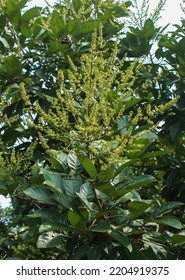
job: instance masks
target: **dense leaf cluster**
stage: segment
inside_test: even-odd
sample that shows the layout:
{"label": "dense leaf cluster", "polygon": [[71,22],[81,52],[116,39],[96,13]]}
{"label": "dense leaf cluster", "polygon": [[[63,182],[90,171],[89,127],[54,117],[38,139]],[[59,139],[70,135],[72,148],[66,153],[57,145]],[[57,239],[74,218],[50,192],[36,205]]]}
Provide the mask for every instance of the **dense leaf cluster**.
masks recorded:
{"label": "dense leaf cluster", "polygon": [[[27,0],[9,0],[0,2],[0,121],[0,194],[11,197],[12,207],[6,210],[0,209],[0,258],[47,259],[185,259],[185,216],[184,212],[185,194],[185,123],[184,108],[185,104],[184,89],[185,62],[184,57],[184,19],[171,34],[156,26],[159,9],[151,17],[146,13],[148,2],[144,0],[139,19],[133,14],[131,1],[101,1],[91,0],[59,1],[51,7],[26,9]],[[158,44],[155,52],[152,48],[154,42]]]}

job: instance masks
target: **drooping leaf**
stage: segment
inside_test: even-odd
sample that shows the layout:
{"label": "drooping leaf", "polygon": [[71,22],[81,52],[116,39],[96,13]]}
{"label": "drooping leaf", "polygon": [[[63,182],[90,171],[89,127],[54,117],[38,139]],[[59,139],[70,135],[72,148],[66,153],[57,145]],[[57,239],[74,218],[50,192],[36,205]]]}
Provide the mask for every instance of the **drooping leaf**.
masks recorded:
{"label": "drooping leaf", "polygon": [[182,223],[176,218],[172,216],[165,216],[167,215],[164,216],[159,218],[155,220],[157,223],[167,225],[174,228],[179,229],[183,228],[182,227]]}
{"label": "drooping leaf", "polygon": [[51,197],[51,192],[47,189],[43,187],[31,187],[24,190],[24,192],[25,194],[30,197],[42,203],[51,204],[55,204],[55,203]]}
{"label": "drooping leaf", "polygon": [[20,61],[18,58],[12,55],[5,58],[7,59],[4,60],[4,64],[7,72],[10,77],[12,77],[17,76],[21,74],[21,69],[22,69]]}
{"label": "drooping leaf", "polygon": [[79,194],[80,194],[82,198],[83,196],[85,200],[86,199],[88,201],[92,201],[94,198],[94,194],[92,190],[92,187],[89,182],[87,182],[83,184],[80,188]]}
{"label": "drooping leaf", "polygon": [[73,211],[69,211],[68,214],[68,219],[72,227],[73,227],[81,231],[83,231],[84,228],[85,230],[85,224],[81,217],[78,215]]}
{"label": "drooping leaf", "polygon": [[67,162],[69,166],[73,172],[79,172],[82,168],[82,167],[77,157],[74,153],[69,153],[67,158]]}
{"label": "drooping leaf", "polygon": [[73,229],[73,228],[64,224],[59,224],[52,222],[54,223],[50,223],[46,222],[44,223],[39,227],[39,231],[40,233],[44,232],[57,231],[65,230],[68,231],[72,231]]}
{"label": "drooping leaf", "polygon": [[54,247],[59,246],[63,243],[64,239],[63,235],[61,234],[55,233],[51,231],[51,232],[44,233],[39,236],[37,243],[38,248],[50,248]]}
{"label": "drooping leaf", "polygon": [[154,182],[155,180],[155,178],[153,176],[149,175],[141,175],[139,176],[133,176],[126,178],[128,179],[123,180],[119,183],[115,185],[115,192],[110,194],[113,195],[113,196],[118,198],[134,189],[138,189],[139,188],[144,187]]}
{"label": "drooping leaf", "polygon": [[179,234],[174,234],[171,239],[172,243],[172,244],[176,245],[180,244],[185,243],[185,235],[180,235],[182,234],[177,235]]}
{"label": "drooping leaf", "polygon": [[74,198],[76,195],[80,190],[80,188],[83,184],[83,182],[80,176],[70,176],[69,179],[63,179],[63,183],[64,189],[67,195],[70,197]]}
{"label": "drooping leaf", "polygon": [[91,250],[90,244],[86,243],[85,244],[81,244],[81,246],[79,246],[75,253],[71,258],[72,259],[76,260],[80,260],[84,258],[88,254],[89,250]]}
{"label": "drooping leaf", "polygon": [[102,249],[98,246],[93,246],[92,248],[90,247],[89,251],[87,253],[88,260],[99,260],[101,258],[102,254]]}
{"label": "drooping leaf", "polygon": [[150,208],[150,205],[149,204],[142,201],[132,201],[128,203],[128,210],[130,211],[130,215],[134,218],[135,218],[139,217],[142,214],[149,208]]}
{"label": "drooping leaf", "polygon": [[114,231],[109,232],[109,234],[114,240],[118,241],[118,242],[129,250],[129,252],[132,252],[132,248],[133,248],[131,243],[129,239],[121,233],[117,231],[114,230]]}
{"label": "drooping leaf", "polygon": [[101,232],[99,233],[108,232],[110,229],[110,223],[107,219],[106,221],[101,222],[95,226],[94,226],[90,229],[94,232]]}
{"label": "drooping leaf", "polygon": [[156,32],[153,21],[151,20],[153,19],[147,19],[145,22],[143,30],[143,33],[146,39],[147,38],[148,40],[152,39],[152,38],[155,34]]}
{"label": "drooping leaf", "polygon": [[184,205],[185,204],[177,201],[170,201],[172,202],[168,202],[155,209],[154,210],[151,214],[151,217],[157,217],[161,215],[165,214],[173,210],[174,209]]}
{"label": "drooping leaf", "polygon": [[33,18],[39,15],[40,15],[41,8],[39,7],[32,7],[34,8],[30,8],[30,9],[25,11],[21,18],[22,23],[27,24],[28,24],[30,20],[33,20]]}
{"label": "drooping leaf", "polygon": [[96,179],[98,174],[97,173],[96,169],[93,163],[89,158],[84,156],[80,156],[79,159],[79,160],[84,168],[90,176],[94,179]]}

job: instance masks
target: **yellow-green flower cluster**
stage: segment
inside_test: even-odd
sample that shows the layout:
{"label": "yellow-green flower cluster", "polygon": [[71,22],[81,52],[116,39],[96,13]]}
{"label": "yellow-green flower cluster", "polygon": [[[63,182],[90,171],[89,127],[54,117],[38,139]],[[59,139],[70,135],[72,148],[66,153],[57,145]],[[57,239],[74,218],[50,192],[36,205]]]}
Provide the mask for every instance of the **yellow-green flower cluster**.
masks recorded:
{"label": "yellow-green flower cluster", "polygon": [[21,174],[25,174],[29,175],[29,171],[31,163],[31,159],[33,155],[34,149],[35,151],[36,142],[33,142],[30,146],[25,154],[18,152],[16,152],[15,148],[11,148],[13,149],[8,153],[9,152],[1,152],[0,155],[0,174],[1,180],[9,180],[14,179]]}
{"label": "yellow-green flower cluster", "polygon": [[[146,133],[155,128],[154,121],[156,114],[161,114],[175,104],[176,99],[164,105],[152,108],[152,104],[142,103],[128,113],[126,109],[127,102],[132,101],[138,94],[139,90],[134,86],[136,75],[142,65],[137,61],[129,64],[131,65],[124,70],[125,57],[119,62],[117,56],[118,50],[116,41],[109,58],[106,57],[107,52],[105,44],[103,40],[101,30],[99,37],[95,31],[92,37],[91,50],[87,53],[83,54],[78,67],[74,64],[70,57],[68,58],[70,67],[67,76],[59,69],[57,82],[59,86],[55,98],[46,96],[47,101],[51,104],[48,112],[44,111],[38,101],[34,106],[30,104],[30,101],[23,85],[20,88],[21,96],[27,105],[39,115],[39,124],[35,126],[38,131],[39,139],[45,150],[49,153],[50,149],[46,140],[50,138],[63,142],[63,146],[66,152],[72,150],[78,154],[86,154],[92,158],[104,156],[108,157],[110,162],[119,162],[125,157],[143,150],[145,143],[135,141],[143,136],[139,133],[133,131],[139,126],[142,120],[151,127],[144,131]],[[127,121],[122,128],[118,128],[118,123],[122,117],[127,115]],[[66,87],[66,81],[69,86]],[[101,46],[104,46],[103,51]]]}

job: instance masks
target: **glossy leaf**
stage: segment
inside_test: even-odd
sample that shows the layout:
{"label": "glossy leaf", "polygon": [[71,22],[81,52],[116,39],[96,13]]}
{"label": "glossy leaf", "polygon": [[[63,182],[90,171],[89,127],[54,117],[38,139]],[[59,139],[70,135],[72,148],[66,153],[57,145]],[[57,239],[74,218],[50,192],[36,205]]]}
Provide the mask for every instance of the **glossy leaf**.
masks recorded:
{"label": "glossy leaf", "polygon": [[130,214],[134,219],[140,216],[141,214],[145,213],[146,210],[150,208],[150,205],[144,202],[140,201],[131,201],[133,202],[129,202],[128,205],[128,209],[130,212]]}
{"label": "glossy leaf", "polygon": [[182,223],[176,218],[171,216],[166,216],[166,215],[162,217],[157,219],[156,220],[157,223],[167,225],[174,228],[179,229],[183,228],[182,227]]}
{"label": "glossy leaf", "polygon": [[131,252],[132,252],[132,245],[129,239],[121,233],[117,231],[112,231],[108,234],[115,240],[118,241],[121,245],[125,247]]}
{"label": "glossy leaf", "polygon": [[81,163],[83,167],[92,178],[95,179],[97,176],[98,175],[95,167],[91,160],[87,157],[81,156],[80,155],[79,160]]}
{"label": "glossy leaf", "polygon": [[53,232],[46,232],[48,233],[44,233],[39,236],[37,243],[38,248],[51,248],[56,246],[60,246],[63,242],[63,238],[62,234],[58,234]]}
{"label": "glossy leaf", "polygon": [[185,235],[180,235],[182,234],[177,235],[179,234],[174,234],[171,239],[172,243],[176,245],[180,245],[184,243],[185,243]]}
{"label": "glossy leaf", "polygon": [[165,204],[157,208],[152,212],[151,217],[157,217],[167,213],[171,211],[176,208],[180,208],[179,207],[184,205],[183,203],[175,201],[173,201],[171,202],[165,203]]}
{"label": "glossy leaf", "polygon": [[24,190],[24,192],[25,194],[30,197],[42,203],[51,204],[55,204],[53,200],[51,198],[51,192],[45,188],[43,187],[31,187]]}
{"label": "glossy leaf", "polygon": [[39,227],[39,231],[40,233],[54,231],[59,231],[64,230],[71,231],[72,229],[72,227],[65,225],[59,224],[53,223],[55,222],[51,223],[46,222],[44,223]]}
{"label": "glossy leaf", "polygon": [[108,232],[110,229],[110,223],[107,219],[107,221],[100,222],[100,223],[90,229],[94,232],[101,232],[99,233]]}

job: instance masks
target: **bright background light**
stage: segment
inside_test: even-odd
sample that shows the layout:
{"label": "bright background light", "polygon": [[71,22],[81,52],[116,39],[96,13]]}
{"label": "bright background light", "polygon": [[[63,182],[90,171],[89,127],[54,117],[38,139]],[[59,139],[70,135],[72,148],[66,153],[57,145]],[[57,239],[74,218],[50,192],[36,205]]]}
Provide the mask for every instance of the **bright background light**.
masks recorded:
{"label": "bright background light", "polygon": [[[183,13],[181,9],[180,4],[184,5],[183,4],[183,0],[167,0],[166,5],[165,3],[164,11],[161,12],[161,16],[162,16],[158,23],[160,26],[164,26],[169,23],[174,24],[176,24],[180,22],[180,18],[183,17]],[[46,6],[46,2],[43,0],[31,0],[29,4],[28,3],[28,7],[37,6]],[[150,0],[150,11],[151,11],[158,6],[159,0]],[[48,3],[52,5],[57,2],[55,1],[57,0],[48,0]],[[141,4],[143,0],[138,0],[138,5],[140,5]]]}

